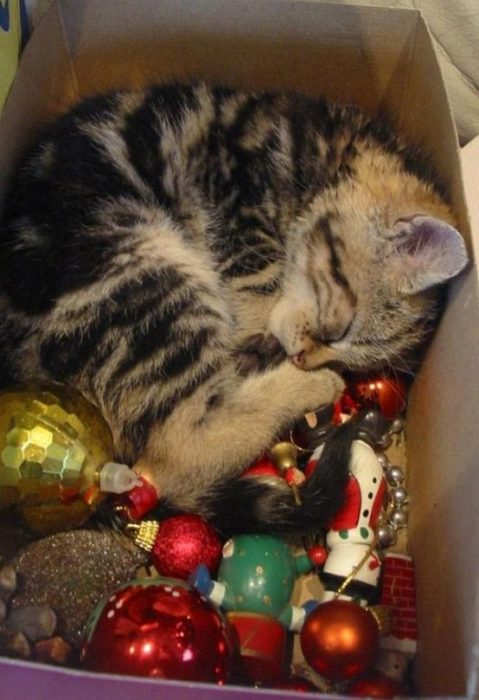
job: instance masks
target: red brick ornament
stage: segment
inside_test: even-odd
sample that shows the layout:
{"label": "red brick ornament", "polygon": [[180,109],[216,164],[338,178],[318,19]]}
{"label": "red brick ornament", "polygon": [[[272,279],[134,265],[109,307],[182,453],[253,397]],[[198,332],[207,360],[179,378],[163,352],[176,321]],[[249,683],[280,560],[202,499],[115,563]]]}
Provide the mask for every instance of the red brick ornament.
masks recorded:
{"label": "red brick ornament", "polygon": [[380,642],[381,652],[377,667],[385,674],[397,681],[401,680],[407,665],[416,653],[417,643],[416,608],[414,565],[411,557],[405,554],[387,553],[383,559],[380,604],[388,607],[391,613],[392,630],[390,635],[381,638]]}

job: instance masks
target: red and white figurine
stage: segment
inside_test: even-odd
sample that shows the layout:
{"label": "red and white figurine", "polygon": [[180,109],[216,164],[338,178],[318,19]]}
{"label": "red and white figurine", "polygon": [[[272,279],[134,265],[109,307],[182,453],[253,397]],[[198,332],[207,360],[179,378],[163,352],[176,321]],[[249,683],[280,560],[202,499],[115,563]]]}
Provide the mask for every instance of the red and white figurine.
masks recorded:
{"label": "red and white figurine", "polygon": [[[376,539],[375,530],[384,500],[386,485],[381,461],[376,453],[375,449],[390,424],[379,411],[372,409],[359,413],[356,420],[355,435],[352,443],[350,465],[350,478],[346,488],[345,503],[330,524],[326,539],[328,554],[320,575],[325,591],[321,603],[337,598],[353,600],[361,605],[366,606],[370,599],[375,595],[381,569],[381,561],[374,545]],[[307,467],[307,473],[316,467],[322,451],[322,445],[312,455]],[[353,579],[338,596],[338,591],[344,583],[353,574]]]}

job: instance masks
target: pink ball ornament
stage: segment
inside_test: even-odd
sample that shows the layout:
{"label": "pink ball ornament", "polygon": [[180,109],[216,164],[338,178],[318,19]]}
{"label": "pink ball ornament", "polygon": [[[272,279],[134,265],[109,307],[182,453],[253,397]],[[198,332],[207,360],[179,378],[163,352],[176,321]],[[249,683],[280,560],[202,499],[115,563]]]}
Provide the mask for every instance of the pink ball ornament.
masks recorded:
{"label": "pink ball ornament", "polygon": [[224,684],[227,678],[233,654],[233,637],[227,622],[217,608],[184,582],[174,579],[159,578],[133,581],[119,590],[94,614],[82,654],[83,665],[89,670],[108,673],[153,677]]}

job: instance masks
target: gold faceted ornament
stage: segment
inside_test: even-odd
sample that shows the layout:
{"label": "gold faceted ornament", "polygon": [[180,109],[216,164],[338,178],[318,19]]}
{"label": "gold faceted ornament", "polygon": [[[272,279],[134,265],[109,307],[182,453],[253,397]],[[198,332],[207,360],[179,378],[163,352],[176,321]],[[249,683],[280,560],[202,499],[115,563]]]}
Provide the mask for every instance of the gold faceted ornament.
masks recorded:
{"label": "gold faceted ornament", "polygon": [[43,535],[81,525],[91,516],[102,498],[99,473],[105,463],[112,459],[113,445],[110,431],[101,414],[78,393],[70,389],[55,386],[51,388],[37,387],[15,388],[0,392],[0,509],[15,506],[28,526],[37,533]]}

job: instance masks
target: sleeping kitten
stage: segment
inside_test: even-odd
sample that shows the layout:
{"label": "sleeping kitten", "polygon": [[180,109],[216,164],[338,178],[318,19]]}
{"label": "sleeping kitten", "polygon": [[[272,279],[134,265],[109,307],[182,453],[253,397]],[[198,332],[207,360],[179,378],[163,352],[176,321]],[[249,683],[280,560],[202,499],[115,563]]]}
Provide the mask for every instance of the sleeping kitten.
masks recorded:
{"label": "sleeping kitten", "polygon": [[334,369],[405,368],[439,316],[440,285],[461,272],[468,258],[449,207],[431,174],[382,122],[368,118],[352,107],[341,107],[297,95],[265,93],[253,94],[199,85],[166,85],[142,91],[120,92],[87,100],[54,123],[36,145],[12,186],[1,227],[0,260],[2,383],[51,380],[75,386],[100,409],[111,427],[118,459],[134,464],[155,484],[166,506],[203,513],[225,532],[293,529],[326,522],[340,504],[349,462],[344,437],[333,440],[321,467],[302,489],[303,507],[295,506],[287,485],[240,477],[242,471],[288,426],[306,412],[340,397],[344,383]]}

